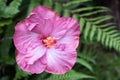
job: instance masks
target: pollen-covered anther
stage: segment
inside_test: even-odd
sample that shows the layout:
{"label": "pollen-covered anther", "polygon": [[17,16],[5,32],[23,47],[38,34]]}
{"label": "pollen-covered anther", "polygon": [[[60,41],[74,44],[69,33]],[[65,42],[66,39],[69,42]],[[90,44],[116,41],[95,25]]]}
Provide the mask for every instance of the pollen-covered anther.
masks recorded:
{"label": "pollen-covered anther", "polygon": [[57,42],[55,37],[48,37],[44,39],[43,40],[43,44],[48,47],[50,48],[51,47],[55,46],[56,42]]}

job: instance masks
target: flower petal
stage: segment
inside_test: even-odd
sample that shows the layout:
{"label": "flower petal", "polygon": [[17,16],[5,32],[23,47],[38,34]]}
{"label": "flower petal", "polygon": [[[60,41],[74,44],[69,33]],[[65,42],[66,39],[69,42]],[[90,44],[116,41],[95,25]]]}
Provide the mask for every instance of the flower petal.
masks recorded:
{"label": "flower petal", "polygon": [[[64,74],[65,73],[72,68],[76,61],[76,50],[71,49],[67,49],[67,46],[61,44],[61,45],[58,46],[60,47],[55,48],[57,49],[52,48],[48,50],[46,55],[47,61],[47,66],[45,70],[46,72],[56,74]],[[62,47],[59,46],[64,46]],[[63,48],[64,47],[64,51]]]}
{"label": "flower petal", "polygon": [[41,34],[44,36],[49,36],[51,33],[53,29],[54,25],[53,24],[55,20],[59,17],[56,13],[47,7],[43,6],[39,6],[35,8],[34,8],[30,15],[26,18],[26,25],[28,26],[28,30]]}
{"label": "flower petal", "polygon": [[51,20],[44,20],[44,24],[43,25],[39,24],[34,27],[32,31],[40,34],[45,37],[48,37],[51,33],[53,30],[53,24]]}
{"label": "flower petal", "polygon": [[80,27],[76,20],[72,18],[66,18],[67,25],[66,23],[67,30],[65,34],[62,38],[58,40],[58,43],[68,44],[70,48],[71,47],[73,48],[76,49],[79,43]]}
{"label": "flower petal", "polygon": [[62,38],[65,34],[67,30],[68,26],[67,19],[65,18],[59,18],[55,21],[54,22],[54,28],[52,34],[51,32],[51,36],[57,38],[58,39]]}
{"label": "flower petal", "polygon": [[14,43],[18,51],[22,53],[28,53],[37,47],[41,45],[41,42],[39,38],[40,38],[40,35],[37,34],[32,32],[28,31],[25,24],[25,21],[22,21],[18,23],[15,28],[15,33],[13,37]]}
{"label": "flower petal", "polygon": [[43,26],[45,22],[44,19],[43,20],[39,14],[31,14],[33,15],[29,15],[26,19],[25,22],[26,20],[26,24],[29,31],[31,31],[35,26],[39,24],[41,27]]}
{"label": "flower petal", "polygon": [[36,74],[41,73],[45,70],[46,67],[46,64],[45,55],[44,55],[39,59],[32,64],[30,64],[28,63],[30,59],[30,58],[25,56],[24,54],[20,53],[17,51],[16,60],[17,63],[22,70],[28,72],[33,73],[31,74],[38,73]]}
{"label": "flower petal", "polygon": [[36,14],[42,17],[42,19],[53,19],[56,15],[57,17],[57,13],[56,13],[46,6],[39,6],[33,9],[31,14]]}
{"label": "flower petal", "polygon": [[32,64],[44,55],[45,55],[46,51],[47,48],[43,46],[40,46],[34,49],[29,53],[24,56],[27,58],[29,58],[28,62],[26,63],[31,64]]}

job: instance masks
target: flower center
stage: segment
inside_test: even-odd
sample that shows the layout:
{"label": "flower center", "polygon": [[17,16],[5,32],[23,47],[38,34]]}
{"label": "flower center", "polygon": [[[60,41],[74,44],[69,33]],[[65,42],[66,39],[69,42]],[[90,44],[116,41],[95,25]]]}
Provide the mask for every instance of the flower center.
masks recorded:
{"label": "flower center", "polygon": [[56,38],[54,37],[48,37],[44,39],[43,40],[43,44],[48,47],[50,48],[51,47],[55,46],[56,42]]}

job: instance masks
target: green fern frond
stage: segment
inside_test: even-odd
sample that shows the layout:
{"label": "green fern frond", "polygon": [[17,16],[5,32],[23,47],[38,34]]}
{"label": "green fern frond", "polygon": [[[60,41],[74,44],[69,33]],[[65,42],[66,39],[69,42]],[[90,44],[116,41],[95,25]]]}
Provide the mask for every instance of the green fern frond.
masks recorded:
{"label": "green fern frond", "polygon": [[2,11],[6,5],[6,2],[8,1],[4,0],[0,0],[0,12],[2,12]]}
{"label": "green fern frond", "polygon": [[63,15],[66,16],[70,16],[70,14],[69,10],[65,9]]}
{"label": "green fern frond", "polygon": [[95,77],[91,76],[81,73],[76,72],[73,70],[70,71],[65,74],[61,75],[52,75],[47,79],[45,80],[72,80],[85,79],[91,79],[95,80]]}
{"label": "green fern frond", "polygon": [[114,17],[110,15],[105,15],[107,16],[101,16],[93,18],[87,18],[88,21],[93,22],[93,24],[97,24],[96,25],[108,20],[112,19]]}
{"label": "green fern frond", "polygon": [[[0,11],[0,17],[7,18],[13,17],[13,16],[19,12],[19,7],[22,1],[23,0],[13,0],[10,4],[9,6],[5,5],[6,4],[5,0],[4,3],[1,3],[5,6],[1,6],[2,9]],[[2,0],[1,2],[3,2]]]}
{"label": "green fern frond", "polygon": [[[97,6],[99,7],[94,6],[92,7],[84,7],[72,10],[66,8],[66,10],[65,8],[66,12],[64,11],[65,13],[64,14],[65,16],[69,15],[68,16],[72,14],[72,17],[76,19],[78,21],[79,21],[81,29],[81,33],[83,36],[84,40],[88,41],[89,42],[94,42],[94,41],[98,43],[103,45],[104,46],[108,48],[113,48],[117,51],[120,51],[120,37],[119,39],[120,34],[115,28],[115,27],[114,23],[103,23],[106,22],[109,20],[113,19],[113,16],[109,15],[107,15],[107,14],[103,16],[103,15],[90,18],[92,17],[90,16],[93,16],[97,14],[102,14],[111,11],[111,10],[105,7]],[[67,6],[69,4],[75,4],[73,5],[77,4],[75,5],[79,4],[75,2],[77,1],[72,1],[74,2],[68,2]]]}
{"label": "green fern frond", "polygon": [[117,24],[113,23],[105,23],[107,24],[100,25],[100,27],[104,27],[115,26]]}
{"label": "green fern frond", "polygon": [[59,3],[55,3],[54,11],[55,10],[60,16],[62,9],[62,5]]}
{"label": "green fern frond", "polygon": [[[119,47],[118,46],[120,46],[119,43],[120,42],[119,39],[120,41],[119,35],[120,37],[120,33],[118,33],[118,31],[113,28],[115,27],[109,25],[114,25],[112,24],[108,24],[101,27],[98,26],[91,22],[87,22],[86,24],[86,28],[85,26],[84,29],[83,34],[86,41],[87,39],[88,41],[89,37],[91,42],[94,38],[95,39],[97,33],[97,41],[101,43],[101,44],[107,46],[105,47],[113,48],[118,51],[119,51]],[[83,26],[83,22],[86,22],[82,20],[84,19],[80,19],[83,21],[80,21],[82,25],[80,26]],[[90,26],[91,23],[92,26]],[[116,44],[117,46],[117,47],[115,46]],[[108,26],[110,27],[105,27]],[[113,43],[114,41],[114,45]]]}
{"label": "green fern frond", "polygon": [[73,7],[81,4],[84,3],[91,1],[93,0],[73,0],[71,1],[70,1],[65,4],[62,5],[66,8],[72,8]]}
{"label": "green fern frond", "polygon": [[85,7],[76,9],[71,11],[73,13],[77,13],[80,12],[78,13],[82,12],[94,10],[101,10],[112,11],[110,9],[102,6],[96,6],[92,7]]}
{"label": "green fern frond", "polygon": [[85,13],[78,15],[81,17],[86,17],[94,15],[100,13],[109,12],[105,10],[97,10],[95,11]]}
{"label": "green fern frond", "polygon": [[49,0],[44,0],[43,5],[47,6],[51,8],[52,8],[53,3]]}

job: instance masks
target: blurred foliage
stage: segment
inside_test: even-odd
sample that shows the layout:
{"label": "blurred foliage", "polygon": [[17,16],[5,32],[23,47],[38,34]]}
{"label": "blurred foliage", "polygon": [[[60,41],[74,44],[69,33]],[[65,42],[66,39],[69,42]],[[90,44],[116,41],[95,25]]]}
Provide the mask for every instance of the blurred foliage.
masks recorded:
{"label": "blurred foliage", "polygon": [[[120,78],[120,59],[119,55],[120,49],[120,33],[116,28],[116,24],[111,20],[115,17],[107,13],[112,13],[112,12],[109,8],[102,6],[95,6],[95,1],[93,0],[0,0],[0,80],[119,80]],[[77,61],[73,69],[67,73],[63,75],[55,75],[49,74],[44,72],[40,74],[34,75],[24,72],[16,65],[15,58],[15,50],[14,45],[12,40],[12,36],[14,32],[14,28],[15,24],[26,17],[31,11],[34,7],[38,6],[39,5],[44,5],[49,7],[53,9],[61,16],[69,16],[75,18],[80,24],[81,32],[80,39],[80,43],[78,49],[77,48],[78,56]]]}

